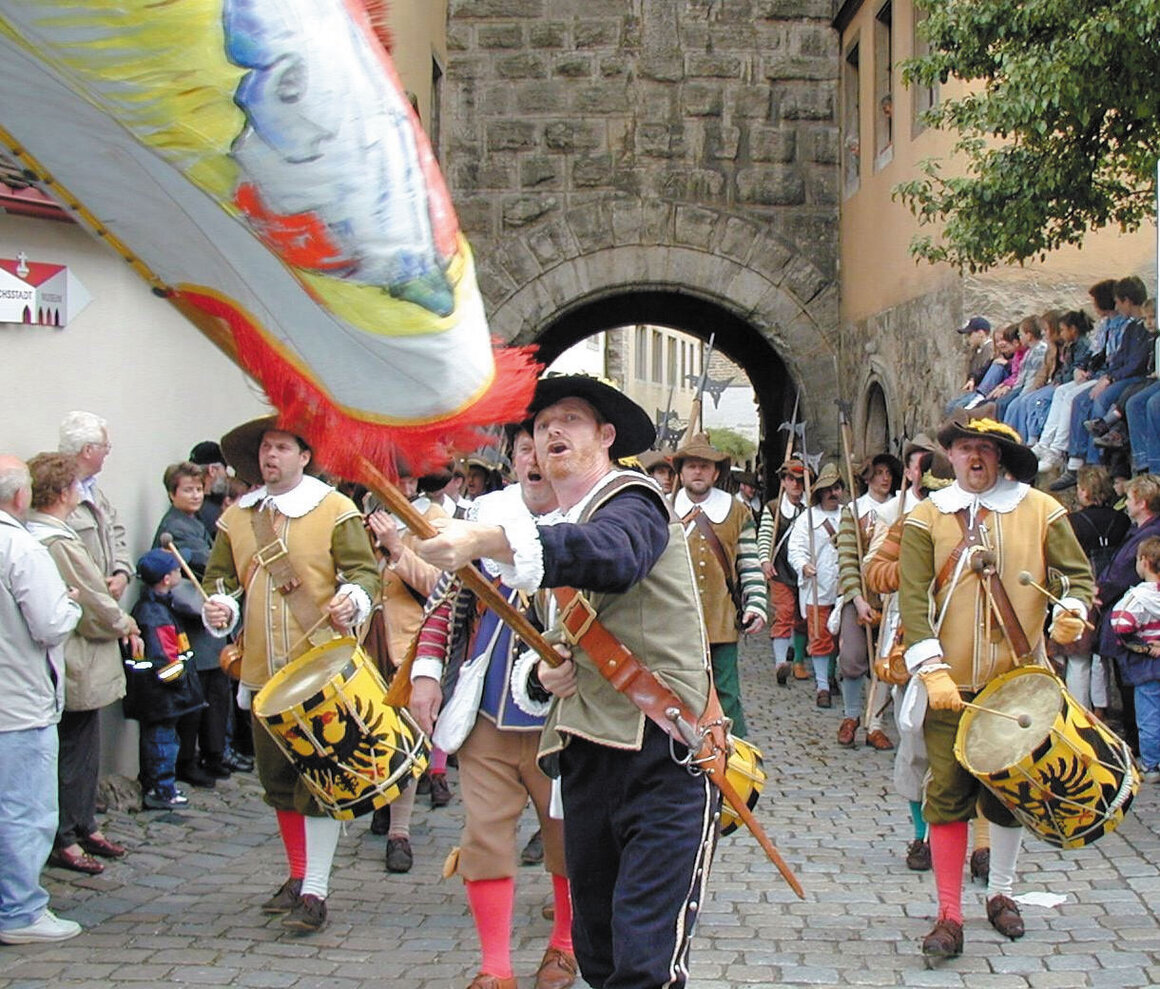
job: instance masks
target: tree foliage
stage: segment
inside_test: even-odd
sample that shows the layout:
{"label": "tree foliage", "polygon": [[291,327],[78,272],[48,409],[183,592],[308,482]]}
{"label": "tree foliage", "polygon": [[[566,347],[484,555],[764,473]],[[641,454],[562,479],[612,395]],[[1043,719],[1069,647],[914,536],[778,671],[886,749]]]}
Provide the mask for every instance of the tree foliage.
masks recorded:
{"label": "tree foliage", "polygon": [[1160,0],[916,0],[916,7],[929,13],[924,25],[930,53],[903,63],[903,79],[907,84],[932,85],[954,77],[970,84],[964,96],[945,100],[926,114],[927,124],[959,133],[954,152],[967,164],[964,175],[951,175],[942,160],[924,161],[921,176],[894,189],[923,224],[942,225],[939,234],[921,234],[912,241],[911,254],[930,261],[944,261],[972,271],[1033,258],[1066,244],[1079,244],[1088,231],[1111,224],[1132,231],[1154,213],[1160,137]]}
{"label": "tree foliage", "polygon": [[735,430],[727,427],[714,427],[709,430],[711,443],[716,449],[730,454],[735,463],[742,463],[748,460],[754,455],[756,448],[754,443]]}

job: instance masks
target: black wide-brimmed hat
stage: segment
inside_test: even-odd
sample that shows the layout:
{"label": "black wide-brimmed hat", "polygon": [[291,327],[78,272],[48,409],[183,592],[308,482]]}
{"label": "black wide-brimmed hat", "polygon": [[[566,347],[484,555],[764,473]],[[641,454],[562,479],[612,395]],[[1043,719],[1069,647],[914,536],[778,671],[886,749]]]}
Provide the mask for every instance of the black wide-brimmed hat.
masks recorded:
{"label": "black wide-brimmed hat", "polygon": [[971,418],[967,410],[961,410],[939,428],[937,439],[943,448],[949,450],[955,440],[963,438],[981,438],[994,442],[999,449],[1001,465],[1019,482],[1034,483],[1038,469],[1038,457],[1023,441],[1019,433],[1011,426],[990,418]]}
{"label": "black wide-brimmed hat", "polygon": [[[275,414],[251,420],[232,429],[221,438],[220,446],[226,463],[233,468],[237,476],[251,485],[263,484],[259,463],[258,452],[264,433],[271,431],[287,432],[295,436],[306,450],[311,449],[308,443],[294,430],[279,423],[279,417]],[[307,465],[307,473],[313,473],[312,463]]]}
{"label": "black wide-brimmed hat", "polygon": [[610,458],[614,460],[637,454],[651,446],[656,438],[655,426],[646,411],[617,389],[594,376],[579,374],[566,375],[551,375],[541,378],[537,384],[528,412],[533,419],[542,410],[566,398],[578,398],[589,402],[599,413],[604,420],[614,426],[617,434],[609,451]]}

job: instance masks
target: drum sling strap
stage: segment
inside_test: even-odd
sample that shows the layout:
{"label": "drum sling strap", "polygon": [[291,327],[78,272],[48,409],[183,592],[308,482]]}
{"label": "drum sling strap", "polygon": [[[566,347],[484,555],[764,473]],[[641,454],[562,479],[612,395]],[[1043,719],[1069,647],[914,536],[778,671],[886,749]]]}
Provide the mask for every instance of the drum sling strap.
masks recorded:
{"label": "drum sling strap", "polygon": [[251,524],[258,549],[254,553],[254,560],[267,571],[272,584],[285,601],[296,622],[304,632],[317,626],[322,616],[322,611],[310,598],[294,568],[284,539],[277,535],[273,522],[273,509],[262,507],[252,513]]}
{"label": "drum sling strap", "polygon": [[[985,582],[989,595],[1004,629],[1009,642],[1019,661],[1030,655],[1031,648],[1014,608],[1000,579],[993,561],[976,571],[980,582]],[[939,581],[944,582],[944,573],[949,577],[948,565],[953,570],[962,552],[969,547],[983,545],[983,524],[990,511],[984,508],[976,514],[975,525],[971,526],[968,520],[968,509],[964,508],[954,514],[963,532],[963,540],[939,573]]]}
{"label": "drum sling strap", "polygon": [[716,691],[711,679],[706,707],[701,718],[696,718],[673,690],[664,684],[618,639],[599,621],[595,611],[582,593],[573,588],[554,588],[552,593],[559,607],[559,619],[567,642],[584,650],[602,676],[669,736],[689,748],[688,766],[700,769],[719,790],[736,814],[749,829],[780,873],[798,896],[804,898],[802,887],[726,776],[729,751],[725,720]]}

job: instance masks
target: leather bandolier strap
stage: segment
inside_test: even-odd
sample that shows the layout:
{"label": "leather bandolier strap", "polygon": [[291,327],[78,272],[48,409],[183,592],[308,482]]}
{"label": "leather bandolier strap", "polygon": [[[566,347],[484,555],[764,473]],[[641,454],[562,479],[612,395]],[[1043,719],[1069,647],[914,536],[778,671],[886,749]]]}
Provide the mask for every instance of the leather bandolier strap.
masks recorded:
{"label": "leather bandolier strap", "polygon": [[257,546],[254,558],[267,572],[274,587],[283,597],[296,622],[304,632],[316,626],[322,617],[322,611],[310,598],[292,564],[285,541],[277,535],[273,522],[272,509],[258,508],[252,514],[251,523]]}
{"label": "leather bandolier strap", "polygon": [[570,644],[581,647],[596,666],[601,675],[670,737],[691,750],[691,764],[702,770],[754,836],[785,880],[800,898],[805,898],[801,885],[730,782],[726,774],[729,751],[724,717],[716,691],[711,680],[705,711],[697,718],[673,690],[660,682],[619,639],[600,623],[595,611],[582,593],[573,588],[556,588],[551,591],[559,607],[559,621]]}
{"label": "leather bandolier strap", "polygon": [[[1004,630],[1017,659],[1023,659],[1030,655],[1031,647],[1008,595],[999,577],[993,559],[976,571],[980,581],[985,583]],[[963,541],[957,551],[961,556],[961,550],[969,546],[983,546],[983,523],[989,513],[983,508],[976,514],[974,527],[969,526],[967,509],[962,509],[955,513],[964,535]]]}

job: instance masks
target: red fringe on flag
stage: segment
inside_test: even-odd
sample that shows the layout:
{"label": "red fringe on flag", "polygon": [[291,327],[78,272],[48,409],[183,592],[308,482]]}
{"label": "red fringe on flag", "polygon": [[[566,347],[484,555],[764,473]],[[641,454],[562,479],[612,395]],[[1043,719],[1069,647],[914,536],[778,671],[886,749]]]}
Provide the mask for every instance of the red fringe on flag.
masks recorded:
{"label": "red fringe on flag", "polygon": [[256,326],[242,312],[219,297],[193,290],[176,291],[172,300],[223,321],[229,326],[239,364],[261,384],[279,414],[280,423],[309,441],[317,464],[338,478],[367,484],[362,465],[364,458],[393,480],[398,476],[397,464],[402,461],[415,475],[444,467],[454,452],[469,451],[494,440],[482,433],[482,427],[523,420],[541,368],[534,360],[534,347],[508,348],[497,343],[494,349],[494,381],[483,396],[451,417],[415,426],[385,425],[361,419],[335,406],[329,397],[271,345]]}

